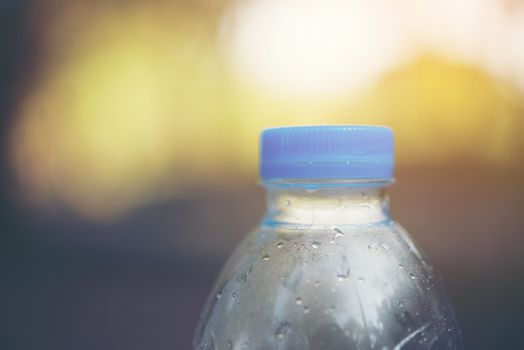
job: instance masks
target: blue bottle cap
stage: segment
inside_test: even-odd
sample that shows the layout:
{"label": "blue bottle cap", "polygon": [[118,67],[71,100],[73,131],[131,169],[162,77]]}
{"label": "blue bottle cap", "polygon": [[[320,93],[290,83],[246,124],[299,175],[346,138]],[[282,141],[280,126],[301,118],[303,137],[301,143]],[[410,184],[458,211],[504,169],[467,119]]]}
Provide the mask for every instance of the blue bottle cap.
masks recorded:
{"label": "blue bottle cap", "polygon": [[390,128],[381,126],[342,125],[340,126],[308,126],[273,128],[267,129],[262,132],[260,142],[260,175],[263,181],[276,181],[286,179],[300,179],[309,180],[313,179],[384,180],[388,180],[393,177],[394,163],[394,152],[393,133]]}

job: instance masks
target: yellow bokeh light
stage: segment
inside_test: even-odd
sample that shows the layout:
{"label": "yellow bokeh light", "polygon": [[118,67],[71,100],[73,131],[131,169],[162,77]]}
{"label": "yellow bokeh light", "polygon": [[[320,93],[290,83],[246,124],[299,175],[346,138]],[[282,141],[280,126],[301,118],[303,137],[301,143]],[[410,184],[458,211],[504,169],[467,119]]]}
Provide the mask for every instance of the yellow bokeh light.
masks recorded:
{"label": "yellow bokeh light", "polygon": [[173,188],[183,179],[194,176],[194,166],[212,173],[216,157],[222,150],[216,147],[217,141],[215,131],[220,122],[219,111],[221,93],[219,83],[219,69],[209,68],[214,65],[211,46],[204,35],[186,36],[192,30],[186,26],[178,28],[167,21],[158,21],[158,15],[138,9],[119,18],[110,13],[103,14],[84,26],[75,37],[75,45],[65,46],[60,64],[49,65],[41,82],[26,99],[21,109],[20,121],[13,132],[13,157],[22,180],[34,195],[62,199],[79,210],[95,217],[113,214],[156,189],[155,183],[173,178]]}

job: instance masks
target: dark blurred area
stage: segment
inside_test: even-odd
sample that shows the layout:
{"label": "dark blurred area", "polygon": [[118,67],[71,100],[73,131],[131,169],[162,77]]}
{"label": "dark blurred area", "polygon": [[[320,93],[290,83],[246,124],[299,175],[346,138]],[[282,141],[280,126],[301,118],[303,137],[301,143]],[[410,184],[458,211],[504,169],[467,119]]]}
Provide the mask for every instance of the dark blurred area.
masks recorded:
{"label": "dark blurred area", "polygon": [[258,134],[265,126],[342,123],[387,124],[394,128],[397,147],[397,182],[390,190],[395,218],[410,232],[438,271],[458,316],[467,349],[520,349],[524,307],[524,164],[524,3],[520,1],[432,2],[391,4],[385,1],[365,2],[275,0],[259,1],[52,1],[0,0],[1,229],[0,235],[0,349],[188,349],[201,307],[218,271],[235,245],[261,217],[265,208],[264,190],[256,184]]}

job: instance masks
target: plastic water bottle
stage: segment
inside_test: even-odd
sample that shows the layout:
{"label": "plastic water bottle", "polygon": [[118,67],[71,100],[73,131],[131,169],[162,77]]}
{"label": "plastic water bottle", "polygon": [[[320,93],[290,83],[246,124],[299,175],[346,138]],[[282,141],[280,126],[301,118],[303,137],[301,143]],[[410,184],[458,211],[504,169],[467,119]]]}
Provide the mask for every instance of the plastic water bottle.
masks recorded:
{"label": "plastic water bottle", "polygon": [[195,349],[330,349],[463,349],[462,342],[453,311],[430,266],[405,230],[391,218],[385,188],[392,183],[394,162],[392,130],[386,127],[370,126],[314,126],[266,129],[261,136],[260,176],[267,193],[267,213],[261,222],[238,246],[224,267],[203,310],[194,341]]}

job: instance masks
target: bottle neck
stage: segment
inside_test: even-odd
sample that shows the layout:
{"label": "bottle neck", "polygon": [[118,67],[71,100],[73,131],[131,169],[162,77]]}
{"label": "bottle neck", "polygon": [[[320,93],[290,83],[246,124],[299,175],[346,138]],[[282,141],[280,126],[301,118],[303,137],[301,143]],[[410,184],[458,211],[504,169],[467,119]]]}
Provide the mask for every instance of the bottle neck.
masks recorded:
{"label": "bottle neck", "polygon": [[293,181],[284,181],[276,183],[264,183],[267,191],[267,214],[264,220],[267,224],[282,224],[316,226],[368,224],[391,220],[390,214],[389,201],[385,188],[392,182],[388,181],[369,182],[355,181],[348,181],[341,183],[328,181],[324,182],[304,183]]}

